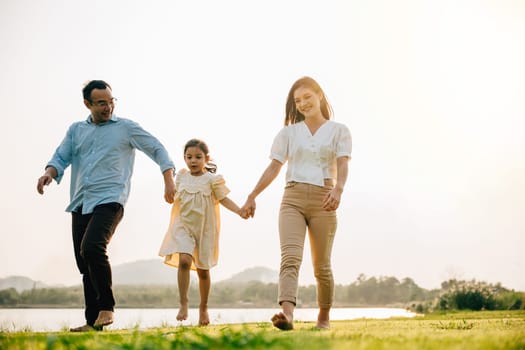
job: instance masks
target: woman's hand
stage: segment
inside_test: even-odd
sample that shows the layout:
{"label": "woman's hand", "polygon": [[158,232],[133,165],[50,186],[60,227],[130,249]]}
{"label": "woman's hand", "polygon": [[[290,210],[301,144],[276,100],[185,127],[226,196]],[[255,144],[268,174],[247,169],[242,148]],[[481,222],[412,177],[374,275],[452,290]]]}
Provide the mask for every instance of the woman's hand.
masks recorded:
{"label": "woman's hand", "polygon": [[325,197],[323,200],[323,208],[328,211],[335,211],[339,207],[342,191],[336,187],[334,187]]}

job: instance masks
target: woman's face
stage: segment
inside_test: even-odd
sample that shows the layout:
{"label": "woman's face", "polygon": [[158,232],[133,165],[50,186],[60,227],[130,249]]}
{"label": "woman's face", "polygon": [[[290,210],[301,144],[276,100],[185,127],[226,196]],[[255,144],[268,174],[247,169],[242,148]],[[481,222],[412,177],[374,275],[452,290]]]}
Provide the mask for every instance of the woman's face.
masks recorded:
{"label": "woman's face", "polygon": [[307,118],[310,117],[315,117],[322,116],[321,110],[321,106],[322,94],[318,93],[307,87],[302,86],[298,88],[294,91],[294,100],[297,110]]}

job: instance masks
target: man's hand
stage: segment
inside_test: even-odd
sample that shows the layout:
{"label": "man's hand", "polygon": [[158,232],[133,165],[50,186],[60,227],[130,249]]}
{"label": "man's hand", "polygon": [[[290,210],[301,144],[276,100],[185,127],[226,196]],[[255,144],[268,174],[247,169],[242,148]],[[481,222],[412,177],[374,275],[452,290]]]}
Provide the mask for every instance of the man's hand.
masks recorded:
{"label": "man's hand", "polygon": [[173,181],[170,182],[172,183],[166,183],[165,186],[165,190],[164,197],[166,202],[171,204],[174,202],[175,190],[175,185]]}
{"label": "man's hand", "polygon": [[165,185],[164,197],[165,201],[170,204],[174,202],[174,198],[176,190],[175,189],[175,185],[173,177],[174,176],[173,169],[169,169],[163,172],[164,183]]}
{"label": "man's hand", "polygon": [[44,192],[44,186],[48,185],[52,182],[53,178],[57,176],[58,174],[57,170],[54,167],[50,166],[46,168],[44,175],[41,176],[38,180],[37,185],[37,189],[38,193],[42,195]]}
{"label": "man's hand", "polygon": [[45,186],[49,185],[52,181],[52,177],[48,175],[43,175],[38,179],[37,188],[38,193],[42,195],[43,193],[44,195],[44,186]]}

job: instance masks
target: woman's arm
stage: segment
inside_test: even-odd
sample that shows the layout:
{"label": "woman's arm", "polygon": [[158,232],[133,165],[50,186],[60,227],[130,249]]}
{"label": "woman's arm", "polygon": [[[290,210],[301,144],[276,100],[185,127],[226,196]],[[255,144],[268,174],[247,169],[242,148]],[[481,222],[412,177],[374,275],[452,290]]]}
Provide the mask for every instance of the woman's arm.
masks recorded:
{"label": "woman's arm", "polygon": [[337,160],[337,178],[335,188],[337,188],[340,193],[342,193],[344,189],[348,176],[348,164],[351,159],[351,157],[343,156],[344,157],[339,157]]}
{"label": "woman's arm", "polygon": [[282,166],[282,163],[274,159],[273,159],[261,176],[255,187],[249,195],[245,203],[241,209],[243,218],[253,217],[255,212],[256,206],[255,198],[265,189],[269,186],[278,175]]}

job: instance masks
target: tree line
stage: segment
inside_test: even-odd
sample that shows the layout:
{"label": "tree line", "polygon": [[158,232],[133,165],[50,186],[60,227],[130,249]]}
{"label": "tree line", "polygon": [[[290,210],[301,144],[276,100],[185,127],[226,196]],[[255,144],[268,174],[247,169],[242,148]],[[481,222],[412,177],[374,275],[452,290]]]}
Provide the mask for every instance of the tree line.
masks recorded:
{"label": "tree line", "polygon": [[[380,306],[401,307],[424,313],[437,310],[468,309],[472,310],[525,309],[525,293],[507,289],[498,284],[491,284],[474,281],[449,280],[441,283],[441,289],[428,290],[420,287],[410,278],[399,280],[394,277],[368,277],[362,274],[350,285],[335,285],[334,307],[376,307]],[[234,282],[223,281],[213,284],[209,302],[210,307],[223,308],[271,308],[277,306],[277,284],[254,281],[246,282]],[[83,308],[83,293],[81,285],[72,287],[36,288],[18,293],[14,288],[0,290],[0,307],[38,307]],[[172,285],[116,285],[114,291],[118,307],[123,308],[178,308],[178,289]],[[316,294],[316,285],[299,286],[298,299],[298,307],[317,307]],[[198,307],[199,297],[198,285],[192,282],[189,293],[190,299],[190,307]]]}

